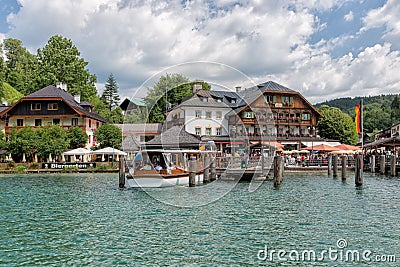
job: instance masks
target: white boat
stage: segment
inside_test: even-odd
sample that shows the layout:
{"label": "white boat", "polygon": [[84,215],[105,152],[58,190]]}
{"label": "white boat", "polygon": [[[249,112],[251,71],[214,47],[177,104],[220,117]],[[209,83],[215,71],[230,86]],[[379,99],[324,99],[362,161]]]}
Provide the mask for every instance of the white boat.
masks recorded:
{"label": "white boat", "polygon": [[207,153],[212,153],[212,151],[194,150],[142,150],[135,157],[131,168],[129,168],[129,175],[127,175],[125,184],[127,187],[140,188],[166,187],[177,186],[187,186],[189,183],[189,160],[191,156],[196,156],[196,183],[203,183],[203,156]]}

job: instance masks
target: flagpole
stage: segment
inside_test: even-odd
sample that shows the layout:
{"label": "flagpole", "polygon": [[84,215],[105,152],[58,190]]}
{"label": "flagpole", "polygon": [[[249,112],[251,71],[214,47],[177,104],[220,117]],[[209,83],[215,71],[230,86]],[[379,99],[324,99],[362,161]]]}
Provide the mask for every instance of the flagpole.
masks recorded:
{"label": "flagpole", "polygon": [[361,99],[360,115],[361,125],[361,138],[362,150],[363,152],[364,144],[364,134],[363,119],[363,99]]}

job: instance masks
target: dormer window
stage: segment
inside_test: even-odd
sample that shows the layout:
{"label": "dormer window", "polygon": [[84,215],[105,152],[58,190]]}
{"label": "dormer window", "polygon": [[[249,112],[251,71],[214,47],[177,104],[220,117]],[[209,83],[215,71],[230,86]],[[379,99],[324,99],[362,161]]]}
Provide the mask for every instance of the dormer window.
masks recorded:
{"label": "dormer window", "polygon": [[230,101],[230,103],[236,103],[236,99],[232,98]]}
{"label": "dormer window", "polygon": [[222,103],[222,99],[220,98],[216,98],[216,101],[220,103],[221,101]]}
{"label": "dormer window", "polygon": [[208,98],[207,97],[203,97],[201,98],[202,102],[208,102]]}
{"label": "dormer window", "polygon": [[41,103],[32,103],[31,106],[31,110],[36,111],[41,110]]}

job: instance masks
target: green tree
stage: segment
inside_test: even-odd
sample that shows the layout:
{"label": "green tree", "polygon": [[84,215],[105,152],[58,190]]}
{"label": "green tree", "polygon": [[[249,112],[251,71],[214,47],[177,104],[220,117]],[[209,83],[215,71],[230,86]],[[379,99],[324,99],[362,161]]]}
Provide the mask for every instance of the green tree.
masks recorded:
{"label": "green tree", "polygon": [[158,82],[153,87],[148,89],[148,93],[144,100],[147,104],[149,109],[149,122],[153,123],[158,122],[162,123],[165,119],[165,115],[164,115],[169,107],[173,107],[179,104],[183,99],[192,95],[193,93],[193,85],[196,83],[201,83],[204,90],[210,90],[210,86],[205,82],[199,81],[194,81],[192,82],[187,78],[180,74],[166,74],[165,76],[161,76]]}
{"label": "green tree", "polygon": [[355,127],[355,123],[349,115],[343,112],[339,109],[334,107],[324,106],[320,106],[319,111],[325,116],[319,120],[318,124],[319,132],[321,137],[339,140],[342,143],[354,145],[357,143],[358,137]]}
{"label": "green tree", "polygon": [[104,124],[98,128],[95,132],[94,135],[99,143],[100,143],[100,148],[110,147],[119,148],[121,144],[122,140],[122,133],[120,128],[114,125],[110,124]]}
{"label": "green tree", "polygon": [[29,94],[37,90],[37,86],[36,81],[38,70],[38,61],[36,56],[32,54],[23,46],[21,41],[13,38],[9,38],[4,40],[3,45],[6,58],[6,62],[5,81],[18,91],[25,95]]}
{"label": "green tree", "polygon": [[118,103],[120,100],[118,92],[118,85],[112,73],[109,76],[105,85],[105,88],[102,94],[101,99],[105,102],[111,112],[114,107],[118,106]]}
{"label": "green tree", "polygon": [[0,131],[0,149],[7,149],[7,144],[5,139],[5,135],[3,131]]}
{"label": "green tree", "polygon": [[67,134],[67,137],[69,141],[69,148],[73,149],[77,148],[84,147],[86,143],[88,140],[88,136],[83,129],[77,126],[74,126],[70,128]]}
{"label": "green tree", "polygon": [[62,128],[61,126],[57,125],[52,125],[49,127],[43,127],[37,130],[38,142],[38,155],[43,158],[48,158],[50,154],[54,157],[59,156],[69,147],[69,140],[67,137],[67,131]]}
{"label": "green tree", "polygon": [[13,128],[9,136],[7,144],[7,150],[11,153],[13,157],[16,161],[20,161],[22,158],[24,152],[26,157],[26,158],[30,158],[33,154],[37,152],[39,147],[38,136],[36,132],[30,127],[24,127],[18,130],[17,128]]}
{"label": "green tree", "polygon": [[364,131],[369,133],[373,131],[375,129],[383,130],[391,126],[394,121],[396,121],[391,118],[391,110],[385,106],[384,106],[377,104],[368,104],[370,105],[365,105],[363,109],[363,121]]}
{"label": "green tree", "polygon": [[89,102],[93,105],[93,110],[98,113],[101,117],[105,118],[109,123],[114,124],[119,123],[123,123],[123,118],[122,111],[120,107],[117,107],[110,111],[106,103],[103,101],[96,95],[96,96],[91,97]]}
{"label": "green tree", "polygon": [[58,35],[56,35],[51,37],[45,47],[41,49],[38,49],[39,70],[38,81],[39,88],[58,82],[62,82],[67,84],[67,91],[73,95],[80,95],[82,100],[87,101],[98,93],[94,84],[97,80],[96,76],[90,73],[85,67],[89,64],[84,59],[80,57],[80,52],[71,40]]}
{"label": "green tree", "polygon": [[3,54],[1,45],[0,47],[0,99],[4,97],[4,89],[3,85],[5,80],[5,66],[3,58],[1,55]]}
{"label": "green tree", "polygon": [[147,120],[148,115],[147,108],[136,108],[136,109],[131,111],[130,113],[125,115],[124,122],[125,123],[131,123],[135,124],[140,123],[145,123]]}
{"label": "green tree", "polygon": [[400,119],[400,100],[398,95],[396,95],[391,103],[391,115],[392,121],[396,121]]}

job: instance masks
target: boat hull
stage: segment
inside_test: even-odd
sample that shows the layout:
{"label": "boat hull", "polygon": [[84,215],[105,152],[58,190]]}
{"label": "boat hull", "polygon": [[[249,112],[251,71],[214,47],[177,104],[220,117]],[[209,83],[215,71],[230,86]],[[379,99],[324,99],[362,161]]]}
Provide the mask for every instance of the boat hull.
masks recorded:
{"label": "boat hull", "polygon": [[[166,177],[161,175],[145,176],[135,176],[126,179],[126,186],[130,188],[158,188],[178,186],[189,186],[189,177],[188,173],[183,175]],[[203,173],[198,173],[200,174],[196,174],[196,183],[203,183]]]}

